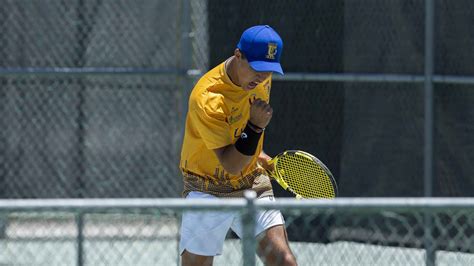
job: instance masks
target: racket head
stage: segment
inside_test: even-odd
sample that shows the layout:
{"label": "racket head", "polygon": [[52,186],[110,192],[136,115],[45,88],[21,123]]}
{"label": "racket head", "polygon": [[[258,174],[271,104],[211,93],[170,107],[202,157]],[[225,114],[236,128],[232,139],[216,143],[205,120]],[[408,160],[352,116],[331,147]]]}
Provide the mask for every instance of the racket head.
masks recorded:
{"label": "racket head", "polygon": [[292,193],[298,198],[335,198],[338,193],[337,183],[336,183],[333,175],[324,163],[314,156],[306,152],[297,150],[289,150],[281,153],[274,157],[271,161],[273,163],[274,169],[272,175],[283,188]]}

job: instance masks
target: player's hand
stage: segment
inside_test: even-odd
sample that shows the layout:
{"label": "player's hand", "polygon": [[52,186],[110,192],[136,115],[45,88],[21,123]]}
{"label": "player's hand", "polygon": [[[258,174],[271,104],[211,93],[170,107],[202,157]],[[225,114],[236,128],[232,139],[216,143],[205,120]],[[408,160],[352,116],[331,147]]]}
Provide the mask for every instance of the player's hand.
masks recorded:
{"label": "player's hand", "polygon": [[270,161],[272,158],[263,151],[262,150],[257,159],[258,164],[264,168],[267,172],[273,172],[274,170],[273,164],[270,163]]}
{"label": "player's hand", "polygon": [[269,123],[271,119],[273,111],[273,110],[269,104],[262,100],[263,99],[258,98],[251,102],[250,113],[250,117],[249,119],[251,123],[261,128],[265,128]]}

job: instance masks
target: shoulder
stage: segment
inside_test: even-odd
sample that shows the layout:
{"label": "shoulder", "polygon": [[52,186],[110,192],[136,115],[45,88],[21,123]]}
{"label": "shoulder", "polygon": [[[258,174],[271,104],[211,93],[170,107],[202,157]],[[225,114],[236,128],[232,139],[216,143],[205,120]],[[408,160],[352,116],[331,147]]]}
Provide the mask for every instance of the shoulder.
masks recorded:
{"label": "shoulder", "polygon": [[212,87],[208,87],[204,89],[202,89],[194,90],[191,95],[190,100],[190,105],[191,105],[196,108],[200,108],[211,107],[224,104],[224,96],[220,93],[216,92],[212,92],[210,89],[214,88]]}
{"label": "shoulder", "polygon": [[225,98],[224,93],[227,89],[227,85],[225,83],[222,79],[222,74],[220,69],[224,65],[222,64],[211,70],[201,77],[197,83],[192,91],[190,98],[189,107],[192,109],[202,110],[208,113],[221,113],[225,112]]}
{"label": "shoulder", "polygon": [[223,94],[219,93],[214,90],[216,86],[218,87],[222,85],[214,85],[214,86],[202,88],[202,89],[193,90],[190,98],[189,105],[190,111],[194,111],[202,114],[206,114],[206,116],[225,116],[227,108],[226,109],[225,98]]}

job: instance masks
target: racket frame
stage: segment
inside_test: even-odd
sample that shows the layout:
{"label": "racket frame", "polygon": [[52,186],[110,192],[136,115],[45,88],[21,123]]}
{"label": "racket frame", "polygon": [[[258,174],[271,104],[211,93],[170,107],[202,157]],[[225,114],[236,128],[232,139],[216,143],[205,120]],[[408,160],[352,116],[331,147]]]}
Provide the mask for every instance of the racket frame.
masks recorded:
{"label": "racket frame", "polygon": [[292,153],[300,155],[308,159],[313,161],[319,165],[325,172],[329,177],[334,189],[335,197],[337,196],[338,192],[338,188],[333,175],[324,163],[323,163],[317,158],[311,154],[300,150],[286,150],[267,162],[273,166],[273,171],[269,172],[269,175],[277,181],[277,182],[282,188],[291,193],[298,199],[303,199],[304,197],[294,191],[286,182],[281,176],[279,172],[275,168],[278,161],[281,157],[287,154]]}

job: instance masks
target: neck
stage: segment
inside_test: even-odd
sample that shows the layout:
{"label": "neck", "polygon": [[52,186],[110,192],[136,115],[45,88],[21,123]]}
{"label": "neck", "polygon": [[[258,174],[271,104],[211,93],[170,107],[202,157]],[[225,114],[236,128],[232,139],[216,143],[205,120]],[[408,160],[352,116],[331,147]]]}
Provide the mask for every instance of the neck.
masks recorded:
{"label": "neck", "polygon": [[239,82],[237,73],[236,72],[235,58],[236,57],[232,56],[227,61],[225,65],[227,74],[229,77],[232,83],[236,85],[237,86],[241,86],[240,82]]}

